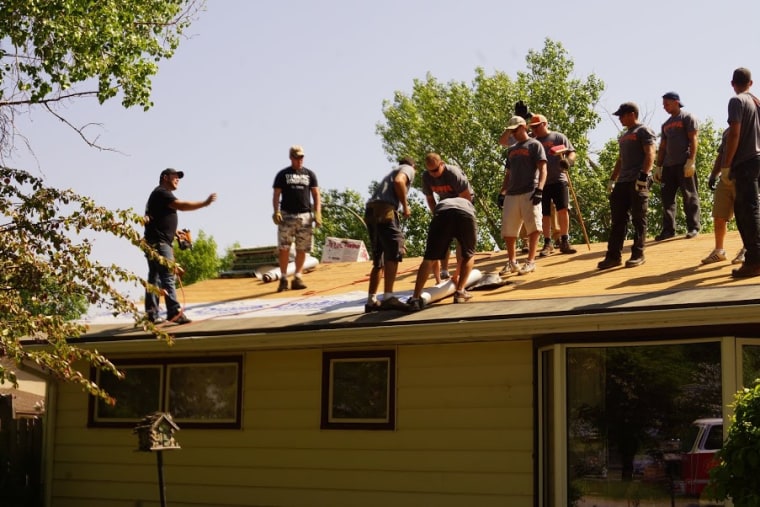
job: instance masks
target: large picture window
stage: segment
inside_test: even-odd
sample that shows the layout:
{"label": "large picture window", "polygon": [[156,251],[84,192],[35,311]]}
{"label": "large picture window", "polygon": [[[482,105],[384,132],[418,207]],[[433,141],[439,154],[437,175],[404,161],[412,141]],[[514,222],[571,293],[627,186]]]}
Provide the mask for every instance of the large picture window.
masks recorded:
{"label": "large picture window", "polygon": [[111,374],[97,370],[91,371],[91,378],[108,392],[116,401],[112,407],[100,399],[91,398],[88,422],[90,426],[131,427],[152,412],[163,411],[171,414],[175,422],[184,428],[201,427],[228,428],[239,428],[241,423],[242,358],[238,357],[220,357],[216,358],[183,358],[167,360],[133,360],[117,362],[115,366],[125,373],[124,379],[120,380]]}
{"label": "large picture window", "polygon": [[323,356],[322,399],[322,412],[321,425],[322,429],[395,429],[395,351],[361,351],[359,352],[325,352]]}

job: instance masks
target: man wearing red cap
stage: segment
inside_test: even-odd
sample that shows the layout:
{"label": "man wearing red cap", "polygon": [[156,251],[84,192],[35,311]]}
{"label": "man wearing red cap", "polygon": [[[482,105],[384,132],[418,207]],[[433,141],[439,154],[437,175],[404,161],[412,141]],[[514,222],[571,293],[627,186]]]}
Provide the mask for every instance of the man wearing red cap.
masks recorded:
{"label": "man wearing red cap", "polygon": [[554,250],[552,243],[552,203],[554,203],[559,226],[560,240],[558,246],[561,253],[566,254],[572,254],[577,252],[569,243],[569,192],[568,188],[569,182],[567,172],[575,162],[576,154],[573,145],[565,135],[558,132],[553,132],[548,129],[548,122],[545,116],[540,114],[533,114],[530,123],[530,128],[535,138],[543,145],[547,158],[547,177],[543,192],[542,209],[542,230],[544,238],[544,245],[538,256],[543,257],[553,254]]}

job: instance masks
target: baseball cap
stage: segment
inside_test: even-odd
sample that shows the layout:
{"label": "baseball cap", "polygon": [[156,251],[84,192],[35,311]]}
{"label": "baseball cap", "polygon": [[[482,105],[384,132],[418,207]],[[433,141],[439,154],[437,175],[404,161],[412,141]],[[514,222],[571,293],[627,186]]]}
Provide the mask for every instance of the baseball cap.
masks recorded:
{"label": "baseball cap", "polygon": [[666,93],[661,97],[664,99],[674,100],[678,102],[680,107],[684,107],[683,103],[681,102],[679,94],[673,91],[671,91]]}
{"label": "baseball cap", "polygon": [[744,67],[740,67],[733,71],[732,82],[733,82],[739,85],[745,85],[749,83],[752,79],[750,70]]}
{"label": "baseball cap", "polygon": [[513,130],[521,126],[525,127],[526,125],[525,119],[520,116],[512,116],[508,122],[508,125],[507,125],[505,130]]}
{"label": "baseball cap", "polygon": [[177,175],[177,177],[181,179],[185,176],[183,171],[179,171],[173,168],[166,168],[161,172],[160,177],[161,178],[166,175]]}
{"label": "baseball cap", "polygon": [[531,118],[530,125],[530,126],[534,126],[539,124],[542,123],[547,123],[548,125],[548,121],[547,119],[544,115],[540,114],[533,114]]}
{"label": "baseball cap", "polygon": [[302,146],[298,145],[294,145],[290,147],[289,154],[290,157],[302,157],[304,156],[304,152]]}
{"label": "baseball cap", "polygon": [[639,110],[637,105],[632,102],[626,102],[621,104],[617,110],[612,115],[620,116],[628,113],[633,112],[637,115],[639,114]]}

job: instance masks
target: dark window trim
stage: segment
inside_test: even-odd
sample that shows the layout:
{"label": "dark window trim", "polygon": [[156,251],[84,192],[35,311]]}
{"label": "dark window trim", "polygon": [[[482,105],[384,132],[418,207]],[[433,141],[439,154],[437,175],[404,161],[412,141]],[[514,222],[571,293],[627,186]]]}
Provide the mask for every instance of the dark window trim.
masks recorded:
{"label": "dark window trim", "polygon": [[[379,350],[323,352],[321,396],[321,429],[337,429],[350,430],[354,429],[365,430],[395,430],[396,412],[396,351],[392,349]],[[388,422],[335,422],[329,420],[330,406],[330,390],[332,386],[330,375],[330,366],[332,361],[338,359],[353,359],[359,361],[363,359],[375,359],[382,358],[387,359],[389,363],[388,395]]]}
{"label": "dark window trim", "polygon": [[[235,420],[222,422],[199,422],[181,421],[177,422],[181,429],[238,429],[242,428],[243,370],[243,357],[239,355],[233,356],[187,356],[167,358],[132,358],[112,361],[117,368],[124,366],[161,366],[164,382],[167,382],[167,365],[184,364],[235,363],[238,369],[237,381],[236,410]],[[89,395],[88,406],[88,413],[87,428],[132,428],[141,420],[127,421],[117,421],[111,422],[95,420],[95,414],[98,398]],[[159,394],[161,402],[161,411],[165,408],[167,386],[163,386]],[[97,368],[90,367],[90,379],[97,383]]]}

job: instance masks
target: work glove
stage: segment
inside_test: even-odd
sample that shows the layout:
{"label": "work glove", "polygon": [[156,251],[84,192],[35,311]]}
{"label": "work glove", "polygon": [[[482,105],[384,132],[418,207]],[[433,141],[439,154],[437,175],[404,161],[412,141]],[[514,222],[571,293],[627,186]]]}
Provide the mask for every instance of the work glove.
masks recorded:
{"label": "work glove", "polygon": [[718,183],[717,177],[713,174],[711,174],[708,181],[708,185],[711,191],[715,192],[717,185],[717,181]]}
{"label": "work glove", "polygon": [[283,219],[282,213],[279,210],[272,215],[273,224],[278,225],[282,223]]}
{"label": "work glove", "polygon": [[685,162],[684,169],[683,168],[685,178],[690,178],[694,176],[696,168],[695,165],[695,161],[692,157]]}
{"label": "work glove", "polygon": [[321,211],[318,211],[314,213],[314,221],[317,227],[321,227],[323,222],[322,223],[322,218]]}
{"label": "work glove", "polygon": [[661,183],[662,179],[662,166],[658,165],[655,165],[652,173],[653,175],[653,180],[658,183]]}
{"label": "work glove", "polygon": [[534,206],[537,205],[541,204],[543,195],[542,190],[543,189],[536,188],[533,193],[531,197],[532,202]]}
{"label": "work glove", "polygon": [[497,204],[499,209],[503,209],[503,207],[505,199],[505,194],[499,194],[497,197]]}
{"label": "work glove", "polygon": [[608,181],[607,186],[607,192],[608,194],[612,193],[612,192],[615,187],[615,180],[612,180],[612,179]]}
{"label": "work glove", "polygon": [[637,180],[635,183],[635,187],[636,191],[640,193],[649,191],[648,180],[648,174],[642,171],[639,175]]}
{"label": "work glove", "polygon": [[559,162],[559,167],[561,171],[566,172],[569,170],[570,166],[569,162],[564,158],[561,158]]}
{"label": "work glove", "polygon": [[521,100],[515,104],[514,113],[516,116],[520,116],[526,120],[526,122],[530,122],[532,115],[529,111],[527,105]]}

